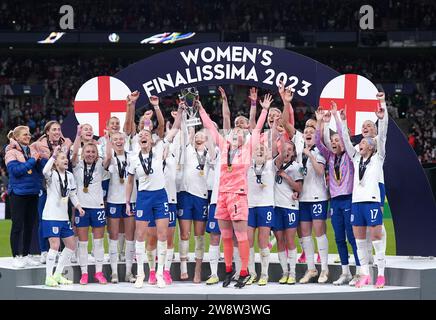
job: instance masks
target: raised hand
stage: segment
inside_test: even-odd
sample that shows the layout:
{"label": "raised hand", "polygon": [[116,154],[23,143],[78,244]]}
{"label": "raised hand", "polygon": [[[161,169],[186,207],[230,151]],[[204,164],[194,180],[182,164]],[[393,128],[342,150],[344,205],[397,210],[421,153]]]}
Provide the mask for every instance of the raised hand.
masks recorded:
{"label": "raised hand", "polygon": [[153,106],[154,107],[158,107],[159,103],[159,98],[156,96],[150,96],[149,100],[150,102]]}
{"label": "raised hand", "polygon": [[333,116],[336,116],[337,112],[337,104],[333,101],[331,101],[331,112]]}
{"label": "raised hand", "polygon": [[272,95],[268,93],[268,94],[265,95],[263,101],[260,102],[261,106],[265,109],[268,110],[270,106],[273,101]]}
{"label": "raised hand", "polygon": [[152,118],[153,114],[153,110],[147,110],[146,112],[145,110],[144,117],[144,118],[150,120]]}
{"label": "raised hand", "polygon": [[384,92],[379,92],[376,94],[376,98],[381,102],[385,102],[385,96]]}
{"label": "raised hand", "polygon": [[81,136],[82,130],[82,125],[79,124],[77,127],[77,131],[76,136],[79,137]]}
{"label": "raised hand", "polygon": [[384,108],[380,105],[378,109],[375,113],[378,119],[383,119],[385,115],[385,108]]}
{"label": "raised hand", "polygon": [[332,114],[331,113],[330,111],[326,111],[323,116],[323,120],[325,123],[329,123],[331,119]]}
{"label": "raised hand", "polygon": [[294,200],[298,200],[299,196],[299,193],[298,192],[294,192],[292,195],[292,199]]}
{"label": "raised hand", "polygon": [[315,112],[317,122],[321,122],[323,120],[324,114],[324,110],[320,109],[322,108],[320,106]]}
{"label": "raised hand", "polygon": [[292,101],[293,97],[293,93],[290,87],[285,88],[283,81],[280,81],[278,88],[279,89],[279,93],[283,102],[285,102],[289,103]]}
{"label": "raised hand", "polygon": [[343,109],[342,109],[339,111],[341,120],[345,121],[346,119],[346,108],[345,108]]}
{"label": "raised hand", "polygon": [[107,143],[111,141],[110,140],[109,131],[105,129],[104,132],[104,136],[105,140]]}
{"label": "raised hand", "polygon": [[227,97],[224,89],[220,86],[219,85],[218,89],[221,95],[221,97],[225,102],[227,99]]}
{"label": "raised hand", "polygon": [[62,146],[58,145],[54,148],[53,152],[53,156],[56,157],[57,157],[60,151],[61,151],[61,147]]}
{"label": "raised hand", "polygon": [[139,96],[139,91],[135,91],[133,92],[127,96],[127,102],[137,103],[135,102],[138,100]]}
{"label": "raised hand", "polygon": [[256,94],[258,93],[257,88],[253,87],[250,88],[250,89],[248,98],[252,101],[250,102],[257,102],[258,95]]}

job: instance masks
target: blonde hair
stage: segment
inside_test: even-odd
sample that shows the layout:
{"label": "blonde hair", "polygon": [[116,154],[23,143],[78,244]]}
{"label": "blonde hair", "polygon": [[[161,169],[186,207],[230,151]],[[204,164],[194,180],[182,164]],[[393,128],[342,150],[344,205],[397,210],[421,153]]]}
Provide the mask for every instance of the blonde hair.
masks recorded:
{"label": "blonde hair", "polygon": [[15,127],[12,131],[11,129],[7,135],[7,137],[9,140],[12,139],[17,140],[18,136],[20,136],[23,131],[29,131],[30,133],[30,130],[28,126],[21,126],[23,125]]}
{"label": "blonde hair", "polygon": [[83,154],[85,150],[88,146],[93,146],[91,147],[95,148],[95,150],[98,158],[98,149],[96,143],[90,142],[86,143],[85,143],[82,148],[81,155],[82,160],[84,158]]}

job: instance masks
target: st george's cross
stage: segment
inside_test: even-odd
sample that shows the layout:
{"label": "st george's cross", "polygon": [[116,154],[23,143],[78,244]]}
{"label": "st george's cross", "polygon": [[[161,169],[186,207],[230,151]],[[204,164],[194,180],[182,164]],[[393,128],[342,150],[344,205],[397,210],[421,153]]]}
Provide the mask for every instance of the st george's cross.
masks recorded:
{"label": "st george's cross", "polygon": [[116,78],[108,76],[98,76],[87,81],[81,86],[76,95],[74,103],[74,110],[77,121],[81,124],[87,123],[93,126],[94,132],[100,136],[104,136],[104,131],[106,127],[106,122],[113,116],[120,118],[120,125],[122,129],[125,120],[126,108],[126,98],[131,92],[127,86],[120,80]]}
{"label": "st george's cross", "polygon": [[[338,110],[345,109],[346,113],[348,127],[351,131],[351,135],[355,135],[360,134],[362,125],[365,120],[371,120],[376,122],[377,118],[375,114],[379,106],[379,102],[376,97],[378,90],[372,82],[364,77],[356,74],[346,74],[334,78],[325,86],[320,95],[319,106],[323,109],[330,110],[331,101],[334,101],[337,105]],[[334,119],[332,118],[329,126],[334,130],[336,129]]]}

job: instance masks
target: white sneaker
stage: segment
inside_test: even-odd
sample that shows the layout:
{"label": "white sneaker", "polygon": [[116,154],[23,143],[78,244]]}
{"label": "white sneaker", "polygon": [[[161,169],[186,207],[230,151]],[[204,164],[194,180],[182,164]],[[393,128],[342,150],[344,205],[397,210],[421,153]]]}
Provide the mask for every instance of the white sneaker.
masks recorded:
{"label": "white sneaker", "polygon": [[131,273],[127,273],[125,277],[125,281],[131,283],[135,283],[136,279],[136,277]]}
{"label": "white sneaker", "polygon": [[300,279],[299,283],[301,284],[305,284],[310,282],[312,278],[314,278],[318,276],[318,272],[317,269],[312,269],[314,270],[307,270],[304,276]]}
{"label": "white sneaker", "polygon": [[25,260],[26,265],[29,266],[40,266],[41,264],[40,262],[35,260],[30,256],[29,255],[24,258]]}
{"label": "white sneaker", "polygon": [[163,275],[159,273],[156,273],[157,287],[160,288],[165,288],[166,286],[166,284],[163,278]]}
{"label": "white sneaker", "polygon": [[111,283],[114,283],[115,284],[119,282],[118,275],[119,274],[114,273],[116,274],[112,274],[111,277]]}
{"label": "white sneaker", "polygon": [[140,288],[144,287],[143,286],[145,276],[143,275],[137,275],[136,280],[134,284],[134,287],[139,289]]}
{"label": "white sneaker", "polygon": [[22,256],[18,256],[14,257],[12,265],[13,267],[18,269],[18,268],[22,269],[20,268],[25,268],[26,264],[26,262]]}
{"label": "white sneaker", "polygon": [[358,281],[359,283],[360,277],[360,276],[361,275],[357,274],[355,275],[354,275],[352,279],[349,283],[350,286],[355,286]]}
{"label": "white sneaker", "polygon": [[333,284],[338,286],[343,285],[348,283],[353,279],[351,275],[352,274],[341,274],[338,280],[334,281]]}
{"label": "white sneaker", "polygon": [[46,264],[47,255],[48,253],[47,251],[43,251],[42,253],[41,251],[40,262],[42,264]]}
{"label": "white sneaker", "polygon": [[318,279],[318,283],[319,283],[323,284],[327,282],[328,280],[329,273],[328,270],[322,270]]}

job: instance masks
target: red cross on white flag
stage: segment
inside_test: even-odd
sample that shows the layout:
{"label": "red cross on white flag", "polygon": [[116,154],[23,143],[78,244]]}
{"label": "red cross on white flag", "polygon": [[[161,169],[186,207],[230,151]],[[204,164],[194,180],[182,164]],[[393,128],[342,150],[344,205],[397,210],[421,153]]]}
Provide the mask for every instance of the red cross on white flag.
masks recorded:
{"label": "red cross on white flag", "polygon": [[[353,136],[361,133],[363,121],[370,120],[376,122],[377,118],[376,113],[379,103],[376,97],[378,90],[374,84],[371,81],[364,77],[356,74],[346,74],[334,78],[325,86],[321,93],[319,104],[323,109],[330,109],[331,101],[335,101],[339,110],[346,108],[347,124]],[[335,120],[332,118],[329,126],[334,130],[336,129]]]}
{"label": "red cross on white flag", "polygon": [[92,126],[96,135],[103,136],[106,125],[106,121],[113,116],[119,117],[121,129],[125,121],[126,107],[126,98],[131,92],[129,88],[120,80],[116,78],[108,76],[99,76],[91,79],[84,83],[77,92],[74,103],[74,110],[77,121],[81,124],[89,123]]}

